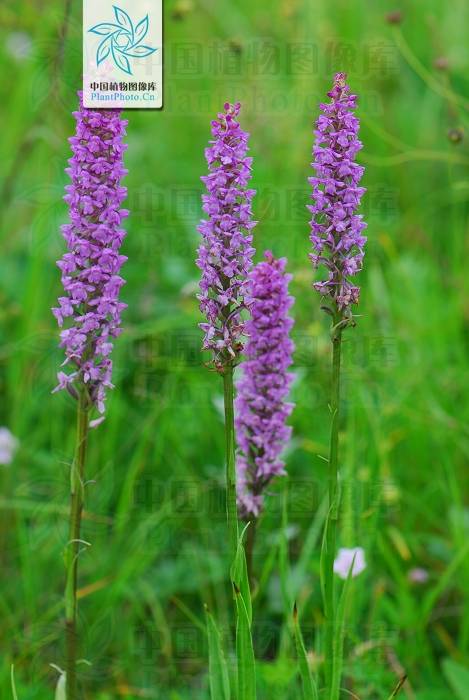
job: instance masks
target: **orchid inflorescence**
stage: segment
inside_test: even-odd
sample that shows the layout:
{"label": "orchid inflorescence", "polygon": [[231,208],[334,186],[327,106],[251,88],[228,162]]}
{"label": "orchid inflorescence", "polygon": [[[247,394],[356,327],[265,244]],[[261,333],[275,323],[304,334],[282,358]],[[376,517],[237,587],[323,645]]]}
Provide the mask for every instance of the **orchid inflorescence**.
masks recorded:
{"label": "orchid inflorescence", "polygon": [[210,174],[201,178],[208,191],[203,196],[203,208],[208,218],[202,221],[198,229],[203,241],[199,247],[197,264],[202,272],[199,296],[200,308],[207,320],[199,325],[204,332],[203,348],[212,350],[215,367],[221,371],[226,364],[235,361],[242,348],[242,339],[244,328],[242,313],[246,308],[246,279],[252,264],[252,258],[254,253],[252,231],[255,225],[252,216],[251,204],[255,191],[249,187],[252,158],[247,156],[249,134],[242,130],[237,118],[240,111],[240,103],[233,105],[226,103],[224,109],[212,123],[212,140],[205,152]]}
{"label": "orchid inflorescence", "polygon": [[366,225],[361,216],[355,213],[366,188],[358,186],[364,171],[363,166],[356,164],[355,157],[362,145],[358,138],[359,120],[353,113],[356,106],[356,95],[351,94],[344,73],[336,73],[332,90],[328,94],[332,102],[320,104],[322,112],[316,123],[315,140],[312,165],[317,174],[308,180],[313,187],[312,198],[315,202],[308,207],[312,215],[310,236],[314,252],[309,256],[315,268],[323,266],[327,269],[327,279],[314,283],[314,288],[333,305],[330,313],[338,310],[344,318],[352,320],[351,306],[358,303],[360,290],[353,279],[362,267],[366,237],[361,234]]}
{"label": "orchid inflorescence", "polygon": [[264,260],[253,269],[248,279],[248,293],[250,317],[246,324],[246,332],[248,339],[245,350],[245,359],[241,365],[242,375],[237,383],[236,416],[237,437],[239,449],[237,460],[238,480],[238,504],[242,515],[258,517],[262,508],[265,489],[274,477],[285,473],[281,454],[291,435],[291,428],[286,425],[286,420],[293,410],[293,404],[286,402],[293,376],[288,370],[292,363],[293,343],[289,335],[294,322],[288,314],[294,300],[287,292],[291,275],[285,273],[286,259],[275,259],[271,252],[267,250]]}
{"label": "orchid inflorescence", "polygon": [[119,110],[104,110],[96,111],[84,108],[80,93],[80,108],[74,115],[77,123],[75,136],[70,139],[73,153],[67,172],[72,181],[64,198],[69,206],[70,222],[62,227],[68,250],[57,264],[61,270],[64,294],[58,298],[59,305],[52,310],[60,326],[68,325],[61,333],[61,345],[66,355],[65,365],[71,372],[58,372],[58,389],[66,389],[77,398],[79,385],[86,387],[91,403],[104,413],[105,390],[112,387],[112,362],[110,358],[114,339],[120,334],[121,314],[126,305],[119,300],[120,291],[125,281],[119,274],[126,257],[119,252],[126,233],[121,225],[128,212],[120,207],[127,194],[126,188],[121,185],[121,180],[126,173],[123,162],[123,155],[127,147],[123,142],[127,121],[122,119]]}

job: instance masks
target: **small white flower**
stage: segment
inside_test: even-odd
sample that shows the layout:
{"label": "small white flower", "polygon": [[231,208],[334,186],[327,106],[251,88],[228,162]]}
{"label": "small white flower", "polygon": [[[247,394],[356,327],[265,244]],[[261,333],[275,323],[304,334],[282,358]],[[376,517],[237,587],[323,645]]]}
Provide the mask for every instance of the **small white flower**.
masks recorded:
{"label": "small white flower", "polygon": [[425,569],[420,567],[416,567],[409,570],[408,574],[408,578],[411,582],[419,584],[423,584],[427,582],[429,577],[429,572]]}
{"label": "small white flower", "polygon": [[14,58],[20,61],[27,59],[32,54],[32,39],[26,32],[11,32],[6,39],[5,46],[8,53]]}
{"label": "small white flower", "polygon": [[0,465],[8,465],[12,462],[14,453],[18,446],[18,441],[6,427],[0,427]]}
{"label": "small white flower", "polygon": [[366,567],[365,555],[363,547],[356,547],[354,548],[340,548],[334,563],[333,571],[342,579],[346,579],[353,564],[352,577],[358,576]]}

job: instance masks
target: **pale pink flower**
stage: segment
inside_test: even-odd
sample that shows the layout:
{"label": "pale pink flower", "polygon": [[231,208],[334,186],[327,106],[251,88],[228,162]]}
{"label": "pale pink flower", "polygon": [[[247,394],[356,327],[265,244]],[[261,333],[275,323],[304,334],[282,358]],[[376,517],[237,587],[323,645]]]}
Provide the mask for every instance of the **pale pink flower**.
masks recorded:
{"label": "pale pink flower", "polygon": [[425,569],[420,567],[416,567],[409,570],[408,574],[408,578],[411,582],[419,584],[423,584],[427,582],[429,577],[429,572]]}
{"label": "pale pink flower", "polygon": [[352,566],[352,577],[356,577],[366,568],[365,553],[363,547],[357,547],[353,548],[340,548],[334,562],[333,570],[341,579],[346,579]]}
{"label": "pale pink flower", "polygon": [[0,427],[0,465],[8,465],[12,462],[14,454],[19,444],[18,440],[14,437],[8,428],[4,427]]}

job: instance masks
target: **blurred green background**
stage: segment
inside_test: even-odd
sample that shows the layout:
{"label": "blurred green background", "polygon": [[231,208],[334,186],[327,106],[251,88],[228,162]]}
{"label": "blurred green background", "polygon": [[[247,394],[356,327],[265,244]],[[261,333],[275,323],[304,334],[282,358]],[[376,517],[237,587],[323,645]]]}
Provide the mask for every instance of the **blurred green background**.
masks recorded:
{"label": "blurred green background", "polygon": [[[341,464],[342,504],[340,544],[365,547],[368,568],[355,582],[353,607],[346,629],[344,697],[386,700],[402,674],[409,674],[401,695],[413,700],[464,700],[468,698],[469,606],[468,511],[464,504],[469,448],[468,321],[468,38],[469,6],[465,1],[410,0],[400,7],[386,2],[331,0],[165,0],[165,109],[161,112],[128,112],[128,236],[125,243],[125,330],[115,348],[115,389],[109,397],[106,422],[91,435],[83,538],[92,544],[80,558],[80,623],[82,643],[84,698],[145,698],[179,700],[208,698],[204,603],[213,611],[229,645],[232,603],[225,584],[222,402],[220,379],[203,365],[196,293],[198,273],[194,263],[209,123],[226,100],[243,102],[242,125],[251,133],[258,259],[266,247],[288,257],[293,279],[296,352],[292,443],[286,457],[289,476],[274,485],[259,531],[255,560],[259,589],[254,608],[259,700],[287,700],[300,697],[289,627],[290,605],[297,599],[312,665],[319,664],[317,641],[322,622],[318,572],[328,434],[329,326],[311,289],[307,211],[313,122],[336,69],[346,71],[359,100],[367,193],[363,207],[369,234],[358,327],[346,333]],[[63,665],[62,598],[70,458],[73,453],[75,405],[65,394],[51,395],[62,354],[57,348],[58,331],[50,311],[61,288],[55,262],[65,250],[59,228],[68,215],[62,199],[76,97],[81,78],[81,2],[3,0],[0,9],[0,237],[0,423],[18,440],[11,463],[0,465],[1,648],[0,681],[2,699],[10,697],[10,666],[14,665],[19,700],[52,699],[58,673],[49,664]],[[287,552],[291,563],[288,576],[280,574]]]}

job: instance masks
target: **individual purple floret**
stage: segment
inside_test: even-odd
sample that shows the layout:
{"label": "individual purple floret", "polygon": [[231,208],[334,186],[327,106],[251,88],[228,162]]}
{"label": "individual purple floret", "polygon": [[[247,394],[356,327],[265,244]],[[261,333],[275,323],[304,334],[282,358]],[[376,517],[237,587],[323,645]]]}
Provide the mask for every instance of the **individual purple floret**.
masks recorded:
{"label": "individual purple floret", "polygon": [[238,449],[237,463],[238,485],[238,504],[242,515],[257,517],[262,509],[264,490],[274,476],[284,474],[284,463],[279,457],[291,435],[291,428],[286,425],[286,420],[293,410],[293,404],[286,402],[293,376],[287,371],[291,364],[294,345],[289,336],[294,321],[287,315],[294,299],[287,294],[291,275],[285,273],[286,259],[275,259],[268,250],[264,258],[252,271],[248,280],[249,305],[251,317],[246,324],[248,339],[245,350],[246,359],[242,363],[242,375],[237,383],[236,422]]}
{"label": "individual purple floret", "polygon": [[75,385],[82,383],[87,387],[90,400],[103,414],[106,388],[111,388],[112,362],[110,358],[114,338],[120,334],[121,312],[127,305],[119,301],[119,293],[124,281],[118,273],[127,258],[119,253],[125,232],[120,223],[130,213],[120,207],[128,192],[120,183],[126,172],[123,163],[125,128],[128,122],[122,119],[119,110],[91,110],[83,107],[82,96],[79,92],[80,108],[74,115],[77,123],[75,136],[70,139],[73,155],[66,170],[72,181],[66,188],[65,200],[69,206],[70,222],[61,228],[69,250],[57,264],[62,272],[62,282],[65,294],[58,299],[59,307],[52,309],[61,328],[68,319],[67,328],[61,332],[61,345],[65,350],[66,358],[64,365],[72,368],[71,372],[58,374],[59,384],[56,390],[67,389],[74,397],[78,396]]}
{"label": "individual purple floret", "polygon": [[198,229],[203,239],[198,251],[197,265],[202,271],[199,299],[201,312],[207,317],[207,322],[199,325],[205,333],[203,347],[213,351],[215,365],[219,370],[237,356],[241,348],[240,342],[244,325],[240,314],[244,307],[245,279],[252,265],[253,248],[251,232],[255,225],[252,216],[251,204],[255,191],[249,188],[252,158],[247,157],[249,134],[242,130],[237,120],[241,104],[232,105],[227,103],[224,109],[212,123],[212,139],[205,153],[209,171],[208,175],[201,178],[209,192],[203,195],[203,208],[208,218],[202,221]]}
{"label": "individual purple floret", "polygon": [[333,89],[327,94],[333,101],[320,105],[322,112],[317,121],[315,133],[316,138],[313,151],[314,161],[312,165],[317,175],[308,179],[313,187],[312,197],[314,204],[308,207],[312,214],[311,227],[311,236],[314,252],[310,257],[315,268],[324,265],[328,271],[327,279],[314,284],[315,289],[331,300],[334,306],[346,316],[351,316],[350,305],[358,303],[360,290],[350,279],[361,270],[366,238],[361,233],[366,226],[361,215],[354,214],[366,189],[358,186],[364,171],[363,167],[354,162],[356,154],[363,147],[358,138],[359,119],[352,113],[356,106],[356,95],[351,95],[345,73],[336,73]]}

